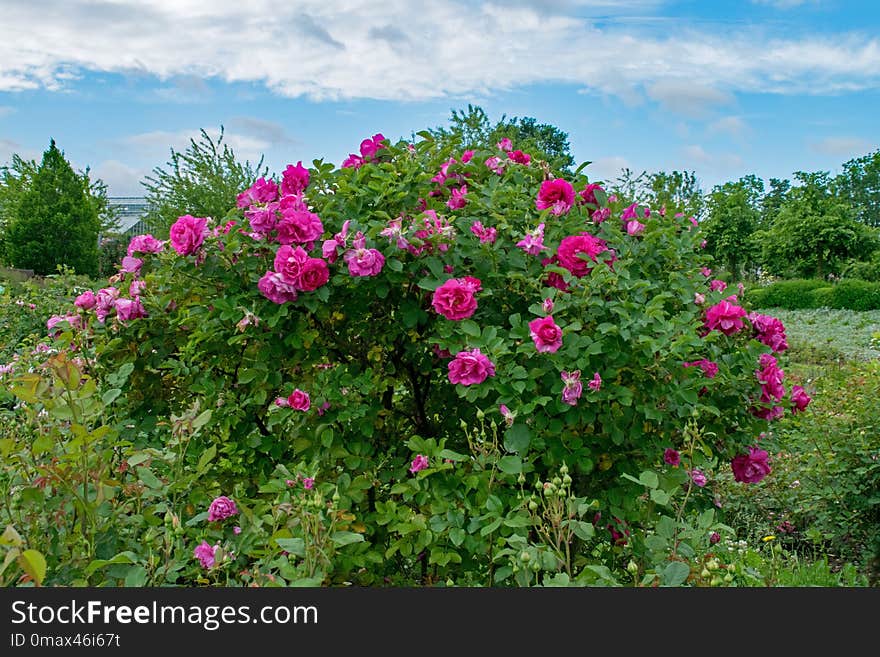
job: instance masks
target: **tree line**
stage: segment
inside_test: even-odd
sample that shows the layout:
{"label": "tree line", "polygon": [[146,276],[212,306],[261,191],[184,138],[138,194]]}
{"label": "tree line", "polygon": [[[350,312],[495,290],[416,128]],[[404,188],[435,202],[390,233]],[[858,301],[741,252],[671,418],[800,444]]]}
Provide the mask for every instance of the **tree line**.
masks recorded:
{"label": "tree line", "polygon": [[[601,181],[607,192],[670,214],[682,212],[699,220],[705,233],[707,250],[731,280],[754,280],[761,276],[819,278],[854,277],[880,281],[880,154],[879,150],[843,163],[840,173],[796,171],[790,179],[763,179],[751,174],[704,191],[695,171],[636,172],[625,167],[616,179]],[[52,139],[39,164],[14,155],[10,163],[0,168],[0,263],[49,275],[61,264],[87,275],[101,274],[101,250],[113,242],[115,221],[104,182],[90,179],[89,171],[75,171]],[[259,177],[270,175],[263,162],[240,161],[224,138],[223,127],[215,140],[204,130],[181,151],[171,148],[170,159],[142,181],[148,208],[145,224],[159,238],[181,214],[222,218],[234,208],[237,194]],[[515,148],[549,163],[554,171],[573,173],[575,164],[566,132],[530,117],[506,117],[493,122],[481,107],[468,104],[467,109],[453,110],[447,124],[426,131],[437,149],[454,156],[469,148],[509,139]]]}

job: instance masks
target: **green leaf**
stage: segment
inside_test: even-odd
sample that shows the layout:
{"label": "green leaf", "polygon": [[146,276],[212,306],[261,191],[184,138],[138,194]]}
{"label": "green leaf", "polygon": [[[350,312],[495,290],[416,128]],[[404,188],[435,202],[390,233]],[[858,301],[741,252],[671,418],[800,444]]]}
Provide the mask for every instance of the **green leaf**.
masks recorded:
{"label": "green leaf", "polygon": [[290,554],[300,557],[304,557],[305,553],[305,546],[303,538],[276,538],[275,541],[280,548]]}
{"label": "green leaf", "polygon": [[118,398],[122,391],[117,388],[112,388],[103,393],[102,398],[103,403],[109,406],[114,400]]}
{"label": "green leaf", "polygon": [[148,574],[145,568],[140,565],[136,565],[129,569],[124,578],[124,586],[129,587],[143,587],[146,582]]}
{"label": "green leaf", "polygon": [[658,504],[663,505],[667,505],[670,499],[670,495],[665,491],[656,487],[655,489],[651,489],[650,496],[652,500]]}
{"label": "green leaf", "polygon": [[198,415],[193,421],[193,429],[196,430],[200,428],[206,424],[210,421],[212,414],[212,409],[207,409]]}
{"label": "green leaf", "polygon": [[479,326],[472,320],[467,319],[459,322],[459,325],[463,333],[472,337],[479,337],[481,332]]}
{"label": "green leaf", "polygon": [[133,564],[137,562],[137,557],[132,551],[127,551],[119,553],[110,559],[99,559],[91,561],[84,571],[86,576],[88,576],[95,572],[95,571],[108,565],[123,564]]}
{"label": "green leaf", "polygon": [[47,570],[47,564],[45,558],[39,551],[32,549],[28,549],[21,553],[19,557],[19,562],[24,571],[40,586],[45,578]]}
{"label": "green leaf", "polygon": [[639,481],[645,486],[652,489],[656,489],[658,487],[659,483],[658,477],[656,473],[652,471],[645,471],[640,474]]}
{"label": "green leaf", "polygon": [[164,485],[161,480],[159,480],[147,466],[141,466],[136,468],[137,473],[141,481],[150,488],[158,490],[162,489]]}
{"label": "green leaf", "polygon": [[215,458],[217,451],[216,445],[211,444],[201,455],[197,464],[196,470],[198,474],[203,474],[206,472],[211,461]]}
{"label": "green leaf", "polygon": [[526,453],[528,449],[531,439],[530,429],[523,422],[512,426],[505,431],[504,438],[504,446],[507,451],[516,453],[521,455]]}
{"label": "green leaf", "polygon": [[522,459],[517,455],[509,455],[502,457],[499,461],[499,469],[506,474],[518,474],[522,472]]}
{"label": "green leaf", "polygon": [[690,573],[690,569],[688,565],[679,561],[675,561],[670,563],[660,572],[661,585],[665,586],[674,587],[679,586],[686,581]]}
{"label": "green leaf", "polygon": [[335,531],[330,536],[331,541],[338,546],[343,546],[358,542],[362,542],[365,540],[363,535],[357,532],[345,531]]}

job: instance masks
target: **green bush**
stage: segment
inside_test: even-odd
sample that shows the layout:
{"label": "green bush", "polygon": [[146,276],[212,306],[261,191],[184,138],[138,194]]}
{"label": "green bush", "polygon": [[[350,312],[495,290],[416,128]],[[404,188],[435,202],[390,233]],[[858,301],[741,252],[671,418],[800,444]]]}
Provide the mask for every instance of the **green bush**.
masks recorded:
{"label": "green bush", "polygon": [[880,253],[874,255],[873,259],[866,261],[858,261],[852,262],[844,271],[842,276],[846,279],[856,279],[875,282],[880,282]]}
{"label": "green bush", "polygon": [[880,283],[858,280],[844,280],[837,284],[833,289],[830,306],[834,308],[864,311],[880,309]]}
{"label": "green bush", "polygon": [[820,279],[792,279],[775,282],[765,287],[754,288],[749,293],[748,298],[753,307],[770,308],[802,309],[815,307],[813,303],[812,291],[819,288],[827,287],[827,282]]}
{"label": "green bush", "polygon": [[816,288],[808,293],[811,298],[811,308],[828,308],[832,307],[832,302],[834,294],[834,287],[832,286]]}

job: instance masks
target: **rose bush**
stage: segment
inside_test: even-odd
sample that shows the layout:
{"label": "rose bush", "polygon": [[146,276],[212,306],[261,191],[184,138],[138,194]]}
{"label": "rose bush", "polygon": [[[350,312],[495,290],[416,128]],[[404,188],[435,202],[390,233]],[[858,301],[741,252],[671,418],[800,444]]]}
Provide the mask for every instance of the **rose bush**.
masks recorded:
{"label": "rose bush", "polygon": [[[139,263],[124,263],[106,285],[67,310],[83,320],[63,337],[80,351],[87,370],[111,390],[113,423],[124,463],[167,444],[174,418],[193,405],[210,410],[177,457],[154,465],[168,482],[179,467],[210,480],[211,486],[192,486],[161,507],[190,528],[173,551],[196,579],[205,567],[289,582],[428,583],[450,579],[471,584],[528,584],[542,573],[588,584],[608,574],[599,568],[632,539],[631,530],[653,523],[631,474],[668,461],[670,449],[685,452],[710,505],[706,474],[723,462],[744,482],[758,482],[771,468],[755,456],[757,436],[781,411],[806,408],[805,392],[787,392],[770,351],[784,347],[784,328],[770,317],[748,314],[742,299],[708,283],[699,228],[691,218],[619,202],[581,172],[564,178],[540,160],[497,146],[464,153],[438,152],[427,132],[418,143],[393,143],[376,133],[339,167],[323,161],[287,167],[280,181],[261,178],[241,194],[226,218],[183,216],[171,227],[169,245],[153,236],[137,236],[129,249]],[[234,491],[236,502],[220,513],[240,513],[240,535],[203,527],[198,509]],[[684,426],[696,421],[701,428],[697,442]],[[215,548],[220,539],[232,541],[237,549]]]}

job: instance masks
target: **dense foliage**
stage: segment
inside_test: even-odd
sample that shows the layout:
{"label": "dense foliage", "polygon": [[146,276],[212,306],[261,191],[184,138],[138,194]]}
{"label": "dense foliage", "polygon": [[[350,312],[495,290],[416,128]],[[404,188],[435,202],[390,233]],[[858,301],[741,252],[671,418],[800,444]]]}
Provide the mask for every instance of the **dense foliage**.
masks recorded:
{"label": "dense foliage", "polygon": [[802,386],[787,387],[776,357],[787,348],[783,324],[769,316],[747,312],[737,294],[710,275],[697,220],[617,200],[580,173],[565,176],[504,140],[460,153],[439,147],[427,131],[416,144],[368,137],[340,168],[320,160],[288,166],[279,179],[257,178],[219,218],[185,215],[174,221],[167,240],[144,234],[133,239],[115,275],[48,320],[51,340],[5,369],[14,398],[0,450],[13,467],[4,479],[14,550],[40,544],[48,565],[40,571],[28,557],[19,560],[31,578],[57,582],[123,581],[127,584],[220,583],[526,585],[540,583],[616,584],[628,576],[645,585],[712,584],[700,569],[720,534],[733,534],[716,516],[714,479],[726,470],[742,485],[758,485],[773,469],[760,440],[770,421],[805,410],[811,399]]}

